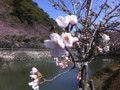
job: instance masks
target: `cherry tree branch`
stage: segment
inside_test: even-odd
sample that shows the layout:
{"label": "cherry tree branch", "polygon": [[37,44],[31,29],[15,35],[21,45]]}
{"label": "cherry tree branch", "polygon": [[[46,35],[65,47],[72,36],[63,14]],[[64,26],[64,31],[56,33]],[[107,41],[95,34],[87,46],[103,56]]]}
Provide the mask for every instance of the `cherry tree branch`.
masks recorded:
{"label": "cherry tree branch", "polygon": [[109,20],[110,22],[110,19],[114,18],[112,17],[116,17],[120,16],[120,15],[116,15],[114,16],[110,16],[103,25],[105,25]]}
{"label": "cherry tree branch", "polygon": [[74,62],[74,68],[75,66],[75,62],[74,58],[72,54],[66,46],[65,48],[68,52],[70,55],[72,59],[73,64]]}
{"label": "cherry tree branch", "polygon": [[[104,4],[101,8],[98,14],[98,16],[100,15],[106,4],[108,0],[106,0]],[[93,24],[98,17],[96,17],[95,18],[92,22],[91,24]]]}
{"label": "cherry tree branch", "polygon": [[67,6],[63,0],[60,0],[60,1],[62,4],[66,9],[68,13],[68,14],[72,14],[71,13]]}
{"label": "cherry tree branch", "polygon": [[89,16],[91,12],[92,0],[88,0],[87,3],[87,18]]}
{"label": "cherry tree branch", "polygon": [[86,53],[84,57],[85,59],[87,55],[90,51],[92,46],[92,44],[93,43],[97,30],[97,29],[95,29],[91,39],[89,48]]}
{"label": "cherry tree branch", "polygon": [[[71,15],[71,13],[70,11],[66,5],[63,0],[60,0],[60,1],[62,5],[61,6],[59,2],[58,3],[56,1],[53,0],[49,0],[50,2],[53,3],[55,6],[54,7],[55,7],[55,9],[58,9],[56,7],[58,7],[60,11],[62,11],[68,14]],[[63,6],[62,6],[63,5]]]}
{"label": "cherry tree branch", "polygon": [[78,15],[78,18],[79,20],[80,16],[81,11],[83,8],[87,0],[84,0],[84,1],[81,7]]}
{"label": "cherry tree branch", "polygon": [[107,16],[116,10],[120,5],[120,3],[116,6],[115,7],[115,8],[110,11],[107,15]]}
{"label": "cherry tree branch", "polygon": [[76,67],[72,67],[72,68],[64,72],[60,73],[51,79],[48,80],[44,78],[41,79],[44,81],[39,82],[39,84],[43,84],[43,83],[52,81],[59,77],[60,76],[65,74],[69,72],[75,68]]}
{"label": "cherry tree branch", "polygon": [[79,61],[74,61],[77,62],[81,62],[81,63],[85,62],[89,62],[89,63],[97,57],[100,56],[105,55],[118,51],[120,51],[120,48],[118,48],[118,49],[107,52],[103,53],[99,53],[92,56],[91,58]]}
{"label": "cherry tree branch", "polygon": [[73,0],[71,0],[74,13],[75,14],[76,14],[75,9],[74,3]]}
{"label": "cherry tree branch", "polygon": [[108,30],[120,32],[120,30],[118,29],[106,29],[101,32],[103,32]]}

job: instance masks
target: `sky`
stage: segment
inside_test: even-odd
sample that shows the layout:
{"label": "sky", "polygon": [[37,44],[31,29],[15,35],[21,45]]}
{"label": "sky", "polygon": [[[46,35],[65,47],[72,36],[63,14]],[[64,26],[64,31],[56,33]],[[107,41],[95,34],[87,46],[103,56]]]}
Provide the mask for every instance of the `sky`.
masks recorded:
{"label": "sky", "polygon": [[[61,11],[57,10],[56,11],[54,7],[53,7],[51,2],[48,1],[50,0],[32,0],[38,4],[38,7],[42,8],[45,12],[47,12],[51,19],[52,17],[54,20],[59,16],[63,16],[63,17],[67,16],[67,14]],[[92,9],[93,9],[98,13],[100,9],[99,6],[105,2],[105,0],[93,0]],[[100,17],[99,16],[95,22],[97,23],[101,23],[99,21],[99,19],[102,19],[104,16],[105,12],[104,12],[100,14]],[[113,1],[115,0],[107,0],[110,1],[108,3],[110,4],[109,5],[113,7],[115,6],[113,5],[110,3],[109,3],[110,2]],[[71,1],[69,0],[65,0],[66,3],[69,3]],[[70,9],[72,9],[70,5],[71,4],[66,4],[68,5]],[[114,2],[118,3],[117,2],[117,1]],[[81,0],[81,1],[82,1],[83,0]]]}
{"label": "sky", "polygon": [[52,3],[47,0],[32,0],[38,4],[38,7],[42,8],[45,12],[47,12],[51,19],[52,17],[54,20],[59,16],[63,16],[63,17],[67,15],[67,14],[62,12],[62,11],[57,10],[56,11],[52,5]]}

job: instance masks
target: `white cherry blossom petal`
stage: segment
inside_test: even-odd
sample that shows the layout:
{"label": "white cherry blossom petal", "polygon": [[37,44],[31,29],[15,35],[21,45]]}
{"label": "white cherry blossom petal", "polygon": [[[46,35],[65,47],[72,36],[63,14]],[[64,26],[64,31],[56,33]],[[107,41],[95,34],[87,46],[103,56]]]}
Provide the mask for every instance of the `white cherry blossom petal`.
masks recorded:
{"label": "white cherry blossom petal", "polygon": [[32,81],[33,82],[29,82],[28,85],[31,86],[35,83]]}
{"label": "white cherry blossom petal", "polygon": [[51,40],[45,40],[44,43],[45,47],[48,48],[54,48],[56,46],[56,42]]}
{"label": "white cherry blossom petal", "polygon": [[55,48],[51,49],[50,54],[54,57],[63,57],[61,56],[65,55],[66,51],[65,48],[60,48],[56,46]]}
{"label": "white cherry blossom petal", "polygon": [[33,67],[31,72],[29,73],[34,74],[39,71],[36,69],[38,68]]}
{"label": "white cherry blossom petal", "polygon": [[78,42],[80,40],[76,37],[73,37],[73,42]]}
{"label": "white cherry blossom petal", "polygon": [[73,38],[70,33],[62,33],[61,38],[63,41],[65,45],[65,46],[70,47],[72,47],[73,43]]}
{"label": "white cherry blossom petal", "polygon": [[44,44],[46,47],[51,49],[51,51],[50,51],[52,56],[55,57],[63,56],[65,54],[66,50],[65,51],[65,46],[62,39],[61,38],[57,33],[52,33],[50,36],[51,40],[45,40]]}
{"label": "white cherry blossom petal", "polygon": [[111,39],[110,38],[108,35],[104,34],[102,36],[103,42],[107,42]]}
{"label": "white cherry blossom petal", "polygon": [[32,82],[37,83],[39,82],[39,79],[36,79]]}
{"label": "white cherry blossom petal", "polygon": [[59,27],[60,26],[62,28],[66,28],[68,26],[69,22],[69,21],[68,17],[65,17],[65,18],[61,16],[59,16],[56,20],[56,21]]}
{"label": "white cherry blossom petal", "polygon": [[53,33],[51,34],[50,35],[50,39],[54,41],[55,40],[61,39],[60,38],[60,37],[57,33]]}
{"label": "white cherry blossom petal", "polygon": [[97,46],[98,47],[96,47],[98,52],[101,53],[103,52],[103,49]]}
{"label": "white cherry blossom petal", "polygon": [[35,90],[39,90],[39,85],[36,83],[35,82],[32,86],[33,89]]}
{"label": "white cherry blossom petal", "polygon": [[37,79],[37,75],[31,75],[29,76],[33,79]]}
{"label": "white cherry blossom petal", "polygon": [[58,43],[58,47],[65,48],[65,46],[62,40],[60,40],[56,43]]}
{"label": "white cherry blossom petal", "polygon": [[104,48],[104,51],[107,52],[110,50],[109,46],[107,44]]}
{"label": "white cherry blossom petal", "polygon": [[75,15],[70,15],[72,16],[69,16],[71,26],[72,25],[76,25],[78,21],[76,16]]}

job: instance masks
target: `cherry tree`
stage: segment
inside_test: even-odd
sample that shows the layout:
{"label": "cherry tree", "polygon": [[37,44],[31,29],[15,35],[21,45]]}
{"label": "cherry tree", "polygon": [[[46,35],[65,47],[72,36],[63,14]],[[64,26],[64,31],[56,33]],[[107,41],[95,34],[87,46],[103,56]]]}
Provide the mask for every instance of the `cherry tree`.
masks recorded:
{"label": "cherry tree", "polygon": [[[64,16],[59,16],[56,20],[57,23],[59,27],[60,27],[65,31],[61,34],[59,34],[55,32],[55,28],[52,29],[54,29],[52,33],[50,35],[50,40],[45,40],[44,42],[44,46],[45,44],[46,48],[50,48],[50,52],[51,56],[53,56],[57,66],[59,66],[63,69],[68,67],[71,64],[73,64],[73,67],[65,72],[61,73],[49,80],[45,79],[42,75],[36,68],[32,68],[32,72],[30,77],[35,81],[30,82],[29,84],[34,90],[38,90],[39,88],[38,84],[40,84],[44,83],[48,81],[51,81],[55,79],[59,76],[68,72],[76,68],[80,68],[77,76],[76,77],[79,82],[79,86],[80,90],[87,90],[88,80],[87,78],[88,74],[88,64],[94,60],[98,56],[103,54],[107,54],[116,51],[110,49],[110,48],[112,44],[112,48],[114,42],[110,43],[111,39],[110,38],[110,33],[108,36],[107,32],[120,32],[120,3],[119,1],[109,0],[100,0],[102,1],[96,0],[50,0],[51,3],[53,3],[53,7],[57,10],[60,10],[69,15],[62,17]],[[92,81],[90,81],[89,85],[91,89],[92,90],[94,90],[94,86]],[[71,48],[75,49],[76,53],[73,52],[69,49]]]}

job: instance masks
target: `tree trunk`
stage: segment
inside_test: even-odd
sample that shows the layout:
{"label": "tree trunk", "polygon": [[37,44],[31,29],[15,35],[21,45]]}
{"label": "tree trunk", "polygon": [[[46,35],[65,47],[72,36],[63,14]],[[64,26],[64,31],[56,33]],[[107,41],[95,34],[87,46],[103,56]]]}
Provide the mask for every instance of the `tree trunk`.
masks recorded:
{"label": "tree trunk", "polygon": [[81,79],[79,83],[79,88],[83,90],[87,90],[87,83],[88,71],[88,65],[84,65],[81,70]]}

